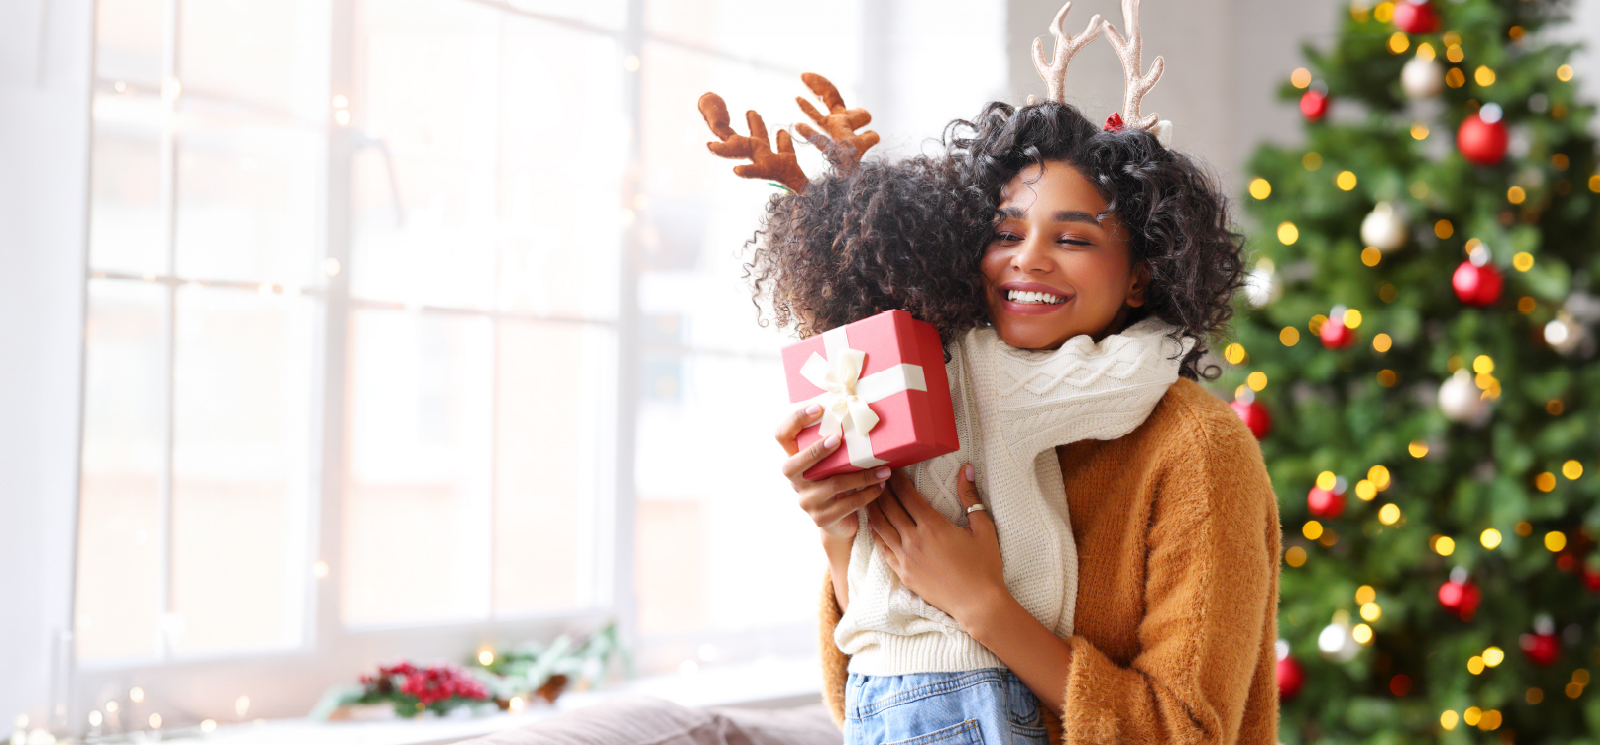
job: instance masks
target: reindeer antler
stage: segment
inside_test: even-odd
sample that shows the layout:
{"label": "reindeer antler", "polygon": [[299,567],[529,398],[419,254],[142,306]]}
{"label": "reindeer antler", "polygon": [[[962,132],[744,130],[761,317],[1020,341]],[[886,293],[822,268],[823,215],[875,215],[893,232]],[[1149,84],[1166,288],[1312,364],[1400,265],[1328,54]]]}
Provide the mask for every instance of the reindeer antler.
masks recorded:
{"label": "reindeer antler", "polygon": [[1157,115],[1151,114],[1141,118],[1140,107],[1142,99],[1159,79],[1164,69],[1164,59],[1158,55],[1147,74],[1141,74],[1142,62],[1142,44],[1138,21],[1139,0],[1121,0],[1125,25],[1128,31],[1128,38],[1124,39],[1108,20],[1104,25],[1106,34],[1123,64],[1126,82],[1123,118],[1127,126],[1149,130],[1158,120]]}
{"label": "reindeer antler", "polygon": [[810,143],[819,148],[839,170],[848,170],[858,166],[865,151],[880,141],[879,135],[872,130],[857,134],[855,130],[871,122],[871,115],[863,108],[847,109],[841,95],[834,84],[819,74],[807,72],[801,75],[802,81],[826,105],[829,114],[821,114],[806,98],[797,96],[796,100],[803,112],[828,134],[824,135],[803,122],[796,125],[796,131]]}
{"label": "reindeer antler", "polygon": [[750,136],[740,136],[731,128],[729,112],[723,99],[715,93],[708,92],[699,98],[698,108],[712,132],[721,142],[707,142],[708,149],[718,156],[737,159],[748,158],[753,163],[734,167],[733,172],[742,178],[765,179],[774,181],[797,193],[803,193],[810,181],[799,166],[790,136],[786,130],[779,129],[776,139],[777,152],[770,149],[767,128],[761,116],[753,110],[746,113]]}
{"label": "reindeer antler", "polygon": [[[1101,15],[1094,15],[1083,32],[1076,37],[1066,35],[1063,24],[1072,4],[1068,2],[1058,11],[1049,28],[1055,39],[1053,60],[1047,63],[1041,38],[1035,38],[1032,49],[1034,65],[1047,85],[1049,101],[1064,102],[1065,88],[1065,77],[1070,60],[1080,50],[1099,36],[1102,29]],[[1036,97],[1029,96],[1029,104],[1036,103]]]}

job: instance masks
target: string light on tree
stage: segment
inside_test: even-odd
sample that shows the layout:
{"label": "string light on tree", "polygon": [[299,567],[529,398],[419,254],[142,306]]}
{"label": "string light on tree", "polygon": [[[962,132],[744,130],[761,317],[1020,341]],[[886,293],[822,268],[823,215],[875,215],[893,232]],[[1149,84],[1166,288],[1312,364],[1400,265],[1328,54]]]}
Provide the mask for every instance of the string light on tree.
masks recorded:
{"label": "string light on tree", "polygon": [[1270,259],[1261,259],[1246,277],[1243,290],[1248,301],[1254,308],[1262,308],[1278,300],[1283,292],[1282,284],[1277,275],[1274,262]]}

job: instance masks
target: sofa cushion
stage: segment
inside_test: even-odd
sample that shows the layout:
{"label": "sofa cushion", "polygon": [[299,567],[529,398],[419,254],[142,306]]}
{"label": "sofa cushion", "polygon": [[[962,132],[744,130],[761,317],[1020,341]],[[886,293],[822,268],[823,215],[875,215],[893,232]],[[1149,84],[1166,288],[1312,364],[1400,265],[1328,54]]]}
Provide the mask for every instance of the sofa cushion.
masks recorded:
{"label": "sofa cushion", "polygon": [[840,745],[842,736],[822,704],[783,709],[692,708],[653,698],[629,698],[566,712],[520,728],[466,741],[460,745]]}

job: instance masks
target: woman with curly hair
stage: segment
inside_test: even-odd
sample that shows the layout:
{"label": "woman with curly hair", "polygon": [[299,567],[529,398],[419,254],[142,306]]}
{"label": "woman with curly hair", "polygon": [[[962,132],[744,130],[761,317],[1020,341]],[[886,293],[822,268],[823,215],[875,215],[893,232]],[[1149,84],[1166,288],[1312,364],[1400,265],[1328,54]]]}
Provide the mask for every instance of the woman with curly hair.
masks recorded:
{"label": "woman with curly hair", "polygon": [[[1197,162],[1164,146],[1134,105],[1101,128],[1060,99],[1058,75],[1050,100],[1017,108],[998,102],[946,129],[945,153],[839,171],[771,201],[749,270],[757,302],[804,338],[894,308],[936,325],[946,346],[960,450],[898,471],[881,468],[810,482],[802,473],[841,445],[834,436],[799,451],[796,435],[821,417],[817,406],[791,414],[778,428],[785,473],[821,534],[830,569],[822,600],[824,694],[849,743],[917,742],[1276,743],[1276,608],[1280,531],[1274,498],[1256,441],[1227,405],[1201,388],[1206,348],[1224,333],[1242,277],[1243,238],[1230,229],[1226,198]],[[1134,42],[1130,79],[1140,68]]]}

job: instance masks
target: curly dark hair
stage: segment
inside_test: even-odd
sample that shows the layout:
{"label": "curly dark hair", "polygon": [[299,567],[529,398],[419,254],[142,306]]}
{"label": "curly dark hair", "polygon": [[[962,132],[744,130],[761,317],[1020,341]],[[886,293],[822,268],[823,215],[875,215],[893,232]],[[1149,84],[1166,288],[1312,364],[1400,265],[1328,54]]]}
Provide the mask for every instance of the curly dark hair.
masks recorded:
{"label": "curly dark hair", "polygon": [[1175,326],[1174,336],[1196,341],[1179,370],[1186,378],[1216,377],[1217,367],[1199,367],[1209,342],[1222,335],[1233,313],[1232,299],[1244,282],[1243,236],[1231,229],[1227,199],[1210,174],[1191,158],[1162,146],[1153,134],[1134,128],[1106,132],[1069,104],[1048,101],[1017,108],[1001,102],[989,103],[974,120],[954,120],[944,131],[945,154],[887,162],[868,162],[851,174],[828,173],[802,195],[786,194],[769,199],[764,227],[746,270],[757,305],[765,298],[779,327],[793,325],[802,338],[890,309],[903,309],[937,327],[946,344],[968,329],[989,323],[980,264],[997,222],[1002,187],[1029,165],[1064,160],[1097,187],[1108,208],[1128,229],[1130,262],[1149,266],[1150,277],[1144,305],[1126,316],[1125,325],[1153,315]]}

